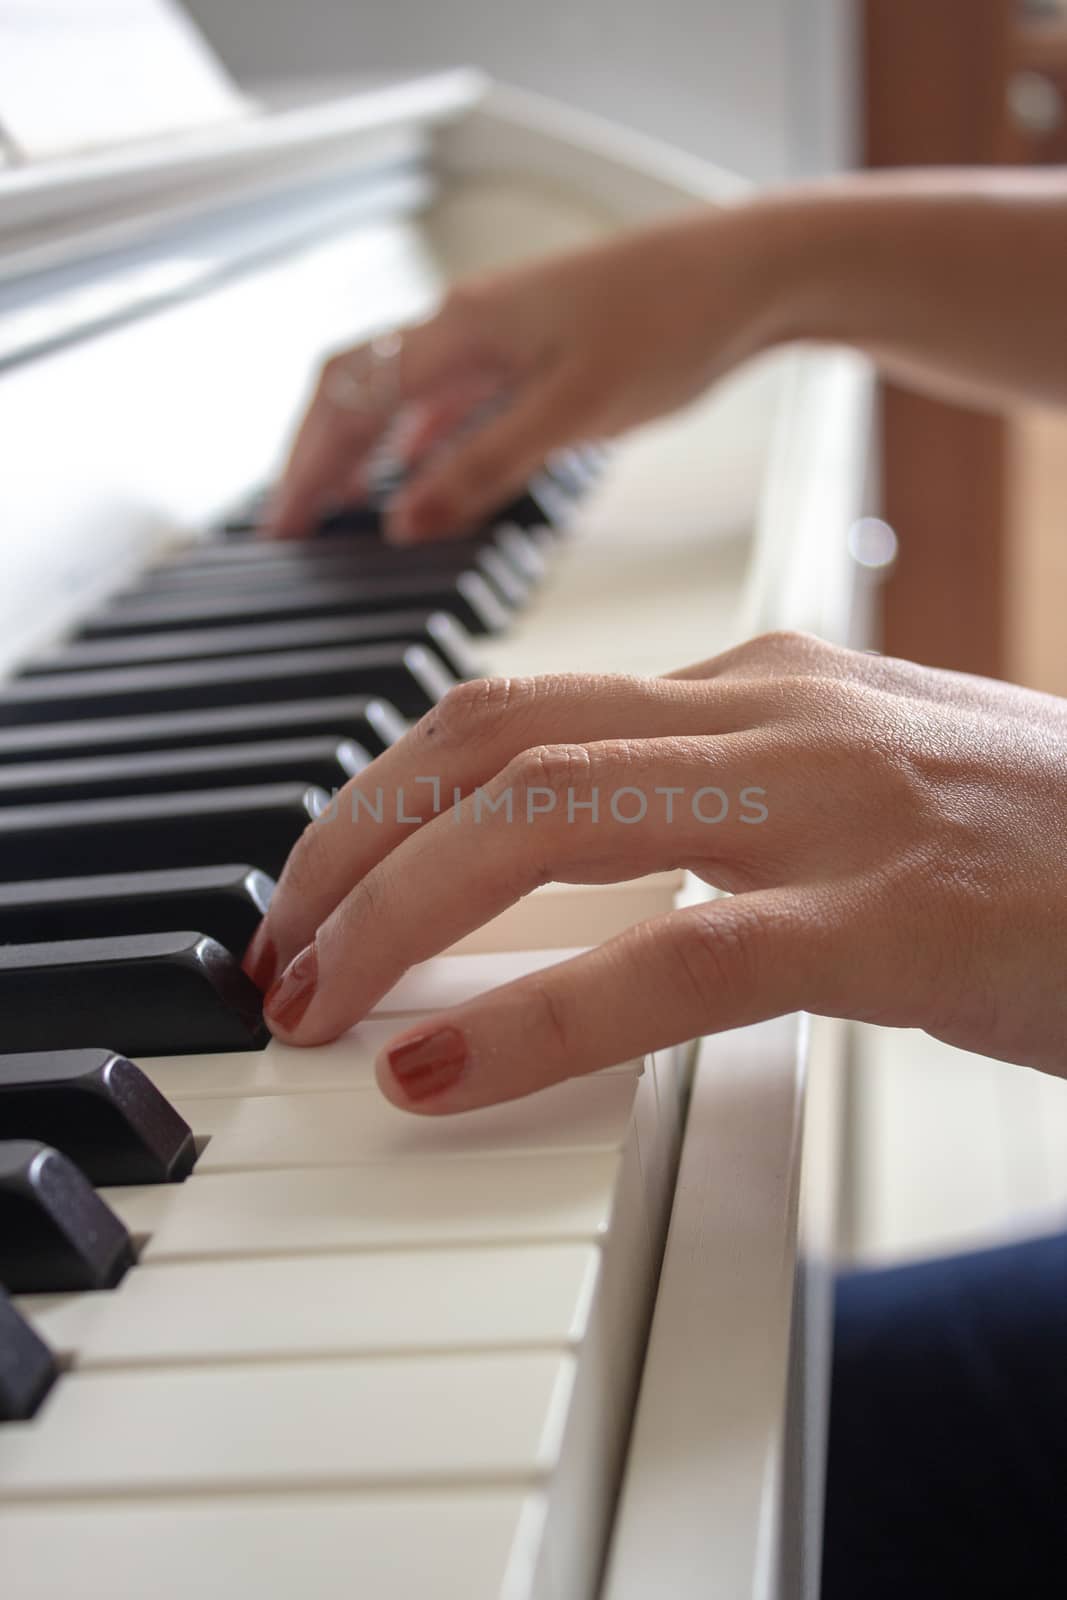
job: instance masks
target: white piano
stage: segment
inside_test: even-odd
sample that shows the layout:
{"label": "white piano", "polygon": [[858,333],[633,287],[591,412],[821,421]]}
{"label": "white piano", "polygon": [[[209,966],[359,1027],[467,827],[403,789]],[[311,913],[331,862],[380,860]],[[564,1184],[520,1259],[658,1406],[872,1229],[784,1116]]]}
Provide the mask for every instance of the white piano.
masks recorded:
{"label": "white piano", "polygon": [[[134,1235],[139,1260],[112,1291],[18,1296],[17,1307],[62,1361],[60,1375],[33,1418],[0,1424],[0,1575],[11,1600],[588,1600],[816,1597],[826,1396],[828,1268],[834,1245],[843,1029],[793,1018],[628,1063],[517,1103],[447,1121],[406,1118],[378,1097],[369,1067],[378,1044],[417,1014],[551,961],[696,892],[677,875],[632,884],[582,889],[551,885],[403,981],[350,1036],[325,1049],[145,1056],[139,1064],[192,1126],[202,1153],[184,1183],[105,1188],[103,1197]],[[738,181],[680,153],[461,71],[263,114],[150,145],[0,173],[0,668],[9,675],[150,564],[172,558],[274,471],[324,351],[429,310],[447,283],[472,268],[550,250],[735,192]],[[619,443],[547,558],[547,577],[507,633],[477,643],[489,671],[666,670],[769,628],[800,627],[855,644],[866,639],[869,577],[851,555],[850,531],[866,506],[869,376],[863,363],[833,350],[794,349],[762,361],[680,416]]]}

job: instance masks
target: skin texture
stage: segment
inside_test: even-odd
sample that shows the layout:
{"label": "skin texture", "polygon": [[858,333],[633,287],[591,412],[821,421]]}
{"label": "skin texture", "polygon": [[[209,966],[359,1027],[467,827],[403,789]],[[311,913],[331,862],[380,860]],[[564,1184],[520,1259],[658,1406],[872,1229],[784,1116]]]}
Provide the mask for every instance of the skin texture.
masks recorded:
{"label": "skin texture", "polygon": [[[248,963],[263,982],[291,962],[305,981],[294,1006],[292,977],[284,974],[268,1001],[268,1020],[281,1039],[304,1045],[330,1041],[356,1022],[411,964],[433,955],[545,881],[606,882],[685,865],[732,896],[649,921],[589,953],[419,1024],[419,1037],[445,1028],[462,1036],[462,1068],[439,1093],[410,1095],[383,1058],[378,1078],[388,1098],[428,1114],[472,1109],[681,1040],[797,1009],[925,1029],[953,1044],[1067,1075],[1067,991],[1061,978],[1067,919],[1062,840],[1067,808],[1067,703],[1016,688],[836,648],[805,635],[769,635],[666,679],[563,677],[465,683],[343,791],[335,818],[311,824],[288,863]],[[649,795],[644,821],[618,822],[609,800],[623,786]],[[697,820],[690,799],[713,785],[731,802],[722,822]],[[556,796],[555,808],[526,821],[529,791]],[[415,778],[439,775],[446,809],[432,816],[430,789]],[[515,821],[474,798],[479,787],[491,803],[512,790]],[[384,794],[380,823],[352,800]],[[656,787],[681,789],[670,823]],[[421,795],[425,822],[401,823]],[[722,802],[705,797],[701,815],[716,817]],[[458,818],[449,803],[454,786],[465,795]],[[582,805],[600,790],[598,821]]]}
{"label": "skin texture", "polygon": [[[546,880],[605,882],[684,865],[733,896],[644,924],[590,953],[423,1023],[382,1056],[378,1080],[390,1100],[428,1115],[471,1109],[677,1041],[797,1009],[921,1028],[955,1044],[1067,1076],[1067,887],[1062,844],[1067,816],[1067,702],[777,634],[663,679],[565,677],[465,683],[343,791],[334,820],[312,824],[292,855],[245,965],[268,994],[265,1014],[279,1038],[306,1045],[336,1038],[402,975]],[[360,491],[370,453],[387,427],[402,441],[412,473],[390,510],[389,536],[407,542],[459,534],[518,487],[553,447],[616,433],[682,405],[743,360],[790,338],[848,342],[906,381],[983,405],[1024,399],[1067,404],[1067,179],[1061,172],[868,175],[705,212],[589,250],[460,285],[430,321],[406,332],[395,368],[397,412],[351,413],[329,399],[331,374],[366,355],[348,352],[329,362],[297,437],[265,531],[279,538],[307,535],[323,505]],[[607,802],[622,787],[645,792],[649,811],[639,823],[618,821]],[[710,785],[725,792],[729,813],[713,824],[692,815],[692,792]],[[423,777],[464,795],[459,814],[432,815]],[[351,820],[353,796],[383,794],[383,821]],[[745,818],[741,791],[762,790],[766,819]],[[487,809],[511,790],[517,823]],[[681,789],[671,822],[657,789]],[[555,801],[528,822],[530,792]],[[596,788],[602,797],[598,823],[582,805]]]}

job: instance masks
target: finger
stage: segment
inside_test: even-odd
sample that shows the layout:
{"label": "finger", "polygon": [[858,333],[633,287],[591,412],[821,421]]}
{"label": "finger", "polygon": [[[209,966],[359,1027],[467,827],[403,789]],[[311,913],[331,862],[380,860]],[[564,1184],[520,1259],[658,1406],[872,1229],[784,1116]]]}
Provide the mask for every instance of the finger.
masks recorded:
{"label": "finger", "polygon": [[273,493],[263,533],[266,538],[306,538],[330,505],[344,499],[354,477],[364,472],[368,456],[384,430],[386,418],[340,410],[323,387],[325,375],[299,431],[280,483]]}
{"label": "finger", "polygon": [[590,432],[585,386],[568,373],[546,381],[532,381],[508,408],[446,455],[433,459],[397,497],[389,510],[387,525],[389,536],[400,543],[456,535],[471,527],[516,492],[550,452]]}
{"label": "finger", "polygon": [[341,790],[326,816],[308,827],[291,853],[272,898],[270,909],[245,958],[246,971],[265,989],[302,948],[349,890],[413,830],[412,817],[425,818],[491,780],[519,753],[547,742],[570,744],[621,738],[643,739],[734,732],[759,720],[758,693],[744,686],[722,685],[710,696],[706,685],[622,676],[547,676],[536,678],[474,680],[458,686],[399,741]]}
{"label": "finger", "polygon": [[739,863],[748,878],[759,847],[752,823],[762,819],[745,810],[743,774],[751,776],[750,735],[682,740],[618,740],[586,745],[553,745],[527,750],[467,801],[408,836],[359,882],[316,931],[309,954],[300,954],[268,995],[264,1011],[272,1030],[291,1044],[310,1045],[335,1038],[366,1014],[411,966],[445,949],[546,881],[601,882],[625,880],[665,868],[698,864],[706,877],[722,864],[719,881],[733,884]]}
{"label": "finger", "polygon": [[[416,470],[421,459],[431,450],[454,435],[485,398],[485,387],[472,381],[461,383],[454,393],[450,391],[438,399],[413,404],[397,418],[382,437],[391,465],[403,475],[409,475]],[[356,460],[345,477],[342,498],[349,503],[361,503],[367,498],[372,485],[373,453]]]}
{"label": "finger", "polygon": [[318,512],[331,501],[341,497],[347,484],[359,473],[372,449],[392,423],[399,409],[446,383],[487,382],[490,364],[484,354],[472,347],[468,325],[447,305],[429,321],[406,330],[395,355],[390,357],[390,380],[394,405],[386,410],[353,410],[338,404],[334,397],[338,375],[358,373],[362,362],[373,363],[373,341],[330,358],[323,367],[312,401],[299,430],[274,498],[264,532],[271,537],[303,537],[311,531]]}
{"label": "finger", "polygon": [[472,373],[469,377],[423,399],[412,408],[396,438],[390,440],[390,447],[402,464],[412,471],[444,441],[451,440],[466,426],[474,426],[487,404],[497,396],[499,389],[496,379]]}
{"label": "finger", "polygon": [[510,984],[455,1009],[424,1020],[389,1043],[377,1060],[378,1085],[397,1106],[430,1115],[462,1112],[531,1093],[553,1084],[695,1038],[801,1009],[820,1010],[823,972],[841,941],[842,930],[816,892],[773,889],[688,908],[639,925],[594,950]]}

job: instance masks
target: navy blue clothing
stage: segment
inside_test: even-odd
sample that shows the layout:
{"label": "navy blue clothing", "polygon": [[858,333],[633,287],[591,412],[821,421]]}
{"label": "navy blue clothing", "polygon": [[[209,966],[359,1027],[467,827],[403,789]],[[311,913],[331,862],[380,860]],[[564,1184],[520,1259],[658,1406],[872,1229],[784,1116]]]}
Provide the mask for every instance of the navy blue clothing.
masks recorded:
{"label": "navy blue clothing", "polygon": [[822,1600],[1024,1600],[1028,1597],[1067,1597],[1067,1233],[943,1260],[845,1275],[837,1284],[823,1567]]}

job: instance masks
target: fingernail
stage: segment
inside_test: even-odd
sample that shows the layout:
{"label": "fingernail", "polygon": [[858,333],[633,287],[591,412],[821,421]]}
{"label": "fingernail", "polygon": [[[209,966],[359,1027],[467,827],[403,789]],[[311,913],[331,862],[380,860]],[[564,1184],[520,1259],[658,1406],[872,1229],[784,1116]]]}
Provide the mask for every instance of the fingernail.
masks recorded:
{"label": "fingernail", "polygon": [[448,1026],[411,1034],[385,1048],[385,1062],[405,1097],[413,1101],[422,1101],[437,1095],[454,1086],[462,1076],[468,1064],[466,1040],[457,1028]]}
{"label": "fingernail", "polygon": [[243,971],[264,994],[271,986],[275,976],[277,961],[277,953],[275,945],[266,931],[265,924],[261,923],[249,944],[242,962]]}
{"label": "fingernail", "polygon": [[287,1031],[294,1029],[303,1017],[314,995],[317,978],[317,960],[315,946],[312,942],[293,959],[267,993],[263,1008],[269,1023],[276,1023]]}

